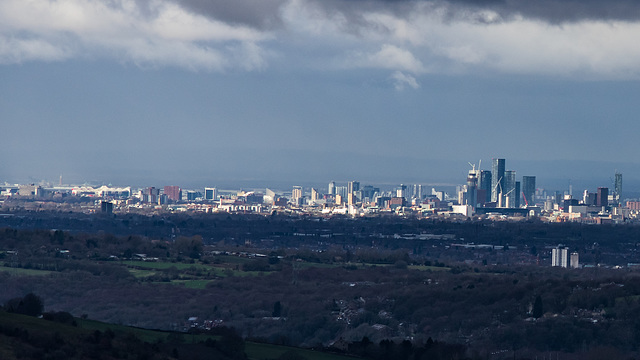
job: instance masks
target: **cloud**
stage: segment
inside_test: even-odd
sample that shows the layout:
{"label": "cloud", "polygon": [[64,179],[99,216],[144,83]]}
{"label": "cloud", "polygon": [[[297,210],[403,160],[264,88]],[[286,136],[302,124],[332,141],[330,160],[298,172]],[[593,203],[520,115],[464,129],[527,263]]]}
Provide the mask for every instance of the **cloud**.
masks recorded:
{"label": "cloud", "polygon": [[34,60],[61,60],[73,57],[109,57],[121,62],[130,62],[143,66],[176,66],[196,70],[223,71],[232,68],[252,69],[264,67],[267,61],[262,56],[268,56],[269,52],[261,50],[261,43],[271,38],[270,34],[245,26],[218,21],[186,10],[174,2],[159,0],[147,2],[143,5],[135,0],[78,0],[38,1],[4,0],[0,5],[0,61],[7,63]]}
{"label": "cloud", "polygon": [[18,39],[11,37],[0,36],[0,64],[11,64],[20,63],[26,61],[58,61],[70,58],[72,55],[68,49],[62,48],[40,39],[30,39],[28,38]]}
{"label": "cloud", "polygon": [[[634,35],[640,32],[640,22],[617,20],[585,20],[557,24],[518,14],[515,9],[526,9],[526,5],[516,1],[364,1],[326,1],[321,4],[315,0],[292,0],[297,16],[294,22],[289,22],[292,16],[285,16],[285,23],[297,30],[296,36],[308,39],[306,43],[333,47],[333,63],[349,67],[361,67],[395,70],[416,75],[427,73],[487,73],[535,74],[596,79],[634,79],[640,77],[640,49],[635,44]],[[327,39],[331,39],[330,45],[323,43]],[[503,10],[510,6],[514,11]],[[594,8],[598,4],[589,2]]]}
{"label": "cloud", "polygon": [[374,52],[366,53],[355,53],[346,60],[346,67],[353,67],[372,68],[383,69],[399,70],[408,71],[414,73],[420,73],[424,72],[424,68],[421,62],[409,51],[390,44],[383,44],[380,49]]}
{"label": "cloud", "polygon": [[375,69],[419,76],[429,73],[473,73],[484,72],[537,74],[616,79],[640,77],[640,50],[633,35],[640,32],[640,7],[635,1],[557,0],[367,0],[99,0],[2,0],[0,4],[0,62],[5,64],[29,61],[62,61],[73,58],[100,59],[104,58],[148,68],[172,66],[198,71],[254,70],[267,68],[273,64],[286,68],[343,70],[357,68]]}
{"label": "cloud", "polygon": [[405,74],[399,71],[397,71],[392,74],[391,79],[393,80],[395,89],[398,91],[403,91],[406,85],[414,89],[418,89],[420,86],[417,81],[413,76]]}
{"label": "cloud", "polygon": [[237,24],[263,30],[273,29],[281,27],[283,24],[280,14],[281,8],[286,2],[286,0],[235,0],[231,1],[221,0],[172,0],[196,14],[203,15],[227,23]]}
{"label": "cloud", "polygon": [[587,21],[635,21],[640,20],[640,3],[634,0],[541,0],[534,1],[524,0],[451,0],[444,2],[450,5],[452,12],[459,12],[468,9],[474,10],[482,9],[494,11],[504,18],[520,17],[539,20],[553,24]]}
{"label": "cloud", "polygon": [[[640,4],[634,0],[539,0],[535,1],[527,0],[385,0],[310,0],[322,8],[327,13],[341,12],[351,23],[358,24],[362,14],[369,12],[386,12],[396,16],[405,17],[418,7],[428,7],[445,13],[447,18],[456,19],[475,17],[483,13],[490,14],[495,14],[502,19],[511,19],[515,17],[538,20],[553,24],[586,21],[635,21],[640,20]],[[481,16],[477,19],[483,21]]]}

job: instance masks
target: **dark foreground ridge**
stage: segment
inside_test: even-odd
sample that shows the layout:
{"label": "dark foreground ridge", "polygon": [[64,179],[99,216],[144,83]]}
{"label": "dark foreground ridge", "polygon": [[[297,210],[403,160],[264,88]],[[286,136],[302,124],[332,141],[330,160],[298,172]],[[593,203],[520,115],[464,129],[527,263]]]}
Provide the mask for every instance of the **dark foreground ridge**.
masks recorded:
{"label": "dark foreground ridge", "polygon": [[[227,215],[185,216],[90,216],[65,219],[65,214],[44,212],[11,217],[14,226],[0,229],[0,280],[4,288],[0,299],[7,309],[18,309],[20,302],[14,301],[33,291],[53,314],[66,313],[116,324],[173,331],[190,344],[195,334],[233,327],[245,346],[250,359],[276,359],[286,352],[274,354],[269,346],[299,346],[376,359],[529,359],[548,357],[551,353],[565,359],[599,358],[599,353],[616,358],[637,358],[640,335],[640,274],[636,268],[640,227],[628,225],[551,224],[536,222],[451,222],[385,217],[365,219]],[[574,269],[551,267],[551,250],[561,243],[580,253],[581,267]],[[57,221],[64,225],[55,230],[37,230]],[[73,319],[81,329],[85,320]],[[51,316],[58,320],[69,316]]]}

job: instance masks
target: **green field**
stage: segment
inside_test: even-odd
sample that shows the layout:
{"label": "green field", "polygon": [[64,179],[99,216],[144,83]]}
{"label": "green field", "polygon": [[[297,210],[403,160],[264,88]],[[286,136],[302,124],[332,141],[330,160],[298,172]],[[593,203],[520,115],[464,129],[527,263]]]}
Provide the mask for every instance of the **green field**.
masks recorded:
{"label": "green field", "polygon": [[52,273],[52,271],[46,270],[28,269],[18,268],[14,268],[2,266],[1,268],[0,266],[0,271],[15,275],[28,276],[37,276],[48,275]]}
{"label": "green field", "polygon": [[309,360],[340,360],[355,359],[354,357],[320,352],[311,350],[262,343],[246,342],[245,352],[250,359],[255,360],[277,359],[283,354],[289,351],[295,352]]}
{"label": "green field", "polygon": [[199,289],[205,289],[207,285],[212,281],[210,280],[173,280],[169,283],[176,285],[179,285],[184,286],[188,288]]}
{"label": "green field", "polygon": [[[204,334],[197,335],[128,327],[123,325],[109,324],[93,320],[76,318],[77,326],[66,325],[33,317],[0,311],[0,323],[4,326],[15,326],[27,330],[31,333],[58,333],[64,338],[75,338],[92,333],[97,330],[104,332],[109,329],[117,334],[124,334],[131,333],[141,340],[150,343],[156,343],[162,341],[166,341],[169,336],[181,335],[186,343],[196,343],[209,339],[220,340],[219,336]],[[250,360],[276,359],[288,351],[296,352],[309,360],[345,360],[354,358],[340,355],[324,353],[305,349],[251,342],[245,342],[245,351]],[[7,355],[1,358],[10,358],[7,344],[0,344],[0,356]]]}
{"label": "green field", "polygon": [[146,269],[165,270],[174,267],[179,271],[190,269],[192,268],[207,271],[212,269],[212,267],[204,264],[196,263],[192,264],[175,262],[165,262],[157,261],[159,262],[147,261],[122,261],[121,263],[129,267],[138,267]]}
{"label": "green field", "polygon": [[421,265],[409,265],[408,268],[410,269],[424,271],[450,271],[451,269],[452,268],[444,267],[429,266]]}

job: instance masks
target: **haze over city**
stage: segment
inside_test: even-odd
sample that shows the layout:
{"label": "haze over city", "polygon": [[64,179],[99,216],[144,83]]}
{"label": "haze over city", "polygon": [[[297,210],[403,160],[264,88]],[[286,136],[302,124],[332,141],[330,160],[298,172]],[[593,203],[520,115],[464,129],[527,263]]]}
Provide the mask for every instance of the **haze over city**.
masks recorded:
{"label": "haze over city", "polygon": [[577,189],[609,185],[615,170],[625,173],[625,189],[635,191],[640,179],[636,148],[640,56],[635,37],[639,29],[640,8],[634,1],[542,1],[533,5],[525,1],[335,1],[289,0],[216,2],[182,1],[32,1],[6,0],[0,6],[0,104],[3,136],[1,182],[57,181],[61,174],[68,183],[96,182],[138,185],[179,183],[185,186],[246,182],[320,183],[353,179],[369,182],[462,183],[470,163],[502,156],[519,175],[536,175],[540,185],[562,189],[571,181]]}

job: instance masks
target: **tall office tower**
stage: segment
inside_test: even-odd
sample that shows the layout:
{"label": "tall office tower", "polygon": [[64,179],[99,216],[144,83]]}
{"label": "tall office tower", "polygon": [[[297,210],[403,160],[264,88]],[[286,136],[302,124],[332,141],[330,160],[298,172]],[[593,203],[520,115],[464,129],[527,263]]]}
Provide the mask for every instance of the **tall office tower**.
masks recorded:
{"label": "tall office tower", "polygon": [[150,187],[141,191],[141,201],[144,202],[153,203],[157,203],[158,201],[159,193],[159,189],[158,189],[154,187]]}
{"label": "tall office tower", "polygon": [[360,188],[360,183],[356,181],[349,181],[347,185],[347,193],[350,194],[357,192]]}
{"label": "tall office tower", "polygon": [[622,194],[622,174],[617,172],[615,174],[615,181],[614,185],[615,191],[614,199],[616,203],[616,204],[620,204],[620,202]]}
{"label": "tall office tower", "polygon": [[313,201],[317,201],[319,198],[319,192],[314,188],[312,188],[311,191],[311,200]]}
{"label": "tall office tower", "polygon": [[556,191],[554,197],[554,203],[557,204],[563,204],[563,199],[564,199],[563,195],[560,191]]}
{"label": "tall office tower", "polygon": [[492,182],[491,189],[491,201],[498,202],[500,193],[506,194],[505,187],[505,159],[494,158],[492,161],[492,171],[491,178]]}
{"label": "tall office tower", "polygon": [[583,196],[583,203],[588,206],[594,206],[596,205],[597,197],[597,193],[589,193],[588,190],[585,190]]}
{"label": "tall office tower", "polygon": [[475,171],[469,171],[467,179],[467,186],[466,193],[467,191],[466,205],[470,205],[475,210],[477,206],[477,175]]}
{"label": "tall office tower", "polygon": [[396,197],[401,198],[406,198],[407,192],[407,186],[403,184],[400,184],[400,188],[399,186],[396,190]]}
{"label": "tall office tower", "polygon": [[423,196],[423,189],[421,184],[418,184],[417,187],[417,193],[415,195],[418,200],[422,200]]}
{"label": "tall office tower", "polygon": [[604,207],[608,206],[608,191],[609,189],[605,187],[599,187],[597,190],[597,194],[596,205],[599,206],[604,206]]}
{"label": "tall office tower", "polygon": [[511,208],[515,207],[516,201],[515,202],[516,194],[516,172],[511,170],[504,171],[504,184],[502,196],[503,196],[502,203],[502,207],[507,207]]}
{"label": "tall office tower", "polygon": [[514,202],[515,200],[514,207],[516,208],[520,208],[521,206],[520,196],[521,192],[521,183],[520,181],[516,181],[515,184],[515,189],[514,194],[515,192],[515,197]]}
{"label": "tall office tower", "polygon": [[572,252],[570,255],[570,267],[573,269],[579,268],[579,254],[576,252]]}
{"label": "tall office tower", "polygon": [[347,196],[347,205],[351,206],[355,205],[357,201],[357,197],[355,193],[349,193]]}
{"label": "tall office tower", "polygon": [[164,186],[164,193],[168,198],[169,199],[173,201],[180,201],[182,197],[182,193],[180,187],[178,186]]}
{"label": "tall office tower", "polygon": [[486,170],[482,170],[480,173],[479,185],[478,187],[485,190],[485,198],[484,202],[489,202],[491,201],[492,193],[491,189],[492,185],[492,176],[491,171]]}
{"label": "tall office tower", "polygon": [[334,181],[331,181],[328,186],[328,194],[331,195],[336,195],[336,185]]}
{"label": "tall office tower", "polygon": [[522,193],[525,204],[531,206],[535,206],[535,202],[536,180],[536,176],[522,176]]}
{"label": "tall office tower", "polygon": [[558,246],[558,247],[552,249],[552,266],[556,266],[560,267],[567,268],[567,258],[568,250],[567,248],[562,246]]}
{"label": "tall office tower", "polygon": [[211,188],[205,187],[204,190],[204,200],[207,200],[212,201],[217,199],[217,189],[215,188]]}
{"label": "tall office tower", "polygon": [[292,199],[294,199],[294,202],[296,202],[295,200],[299,199],[303,197],[303,191],[301,186],[293,186],[292,193]]}
{"label": "tall office tower", "polygon": [[374,196],[375,191],[374,187],[370,185],[367,185],[363,187],[363,199],[368,199],[368,201],[372,201]]}
{"label": "tall office tower", "polygon": [[347,194],[347,187],[345,186],[336,186],[335,189],[335,195],[340,195],[343,197],[341,198],[346,198]]}

